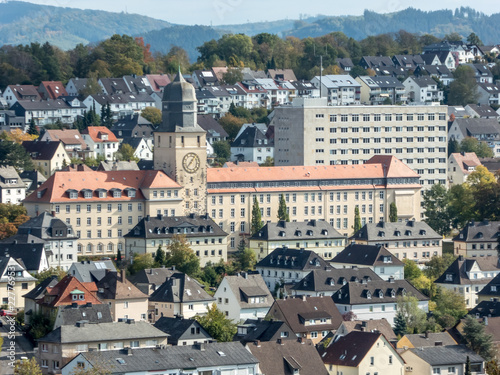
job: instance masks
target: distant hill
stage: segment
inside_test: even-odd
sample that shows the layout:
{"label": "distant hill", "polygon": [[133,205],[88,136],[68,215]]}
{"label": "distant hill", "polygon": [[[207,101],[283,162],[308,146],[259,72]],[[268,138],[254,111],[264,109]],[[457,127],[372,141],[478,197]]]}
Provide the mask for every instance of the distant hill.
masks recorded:
{"label": "distant hill", "polygon": [[25,2],[11,1],[4,3],[0,2],[0,45],[9,44],[15,45],[36,42],[44,43],[46,41],[63,49],[72,49],[79,43],[86,44],[106,39],[115,34],[135,35],[171,26],[169,22],[163,21],[140,15],[68,8],[34,4]]}
{"label": "distant hill", "polygon": [[217,40],[223,35],[230,32],[226,30],[216,29],[208,26],[173,26],[159,30],[155,30],[142,34],[145,42],[151,44],[151,51],[158,51],[166,54],[172,46],[179,46],[186,50],[189,56],[191,61],[196,61],[198,56],[198,52],[196,48],[200,46],[204,43],[213,39]]}
{"label": "distant hill", "polygon": [[48,6],[16,1],[11,1],[0,4],[0,44],[24,44],[47,41],[63,49],[71,49],[79,43],[87,44],[103,40],[115,34],[125,34],[133,36],[143,36],[146,43],[151,43],[151,50],[166,53],[174,45],[184,48],[194,62],[198,54],[196,48],[208,40],[220,38],[225,33],[243,33],[251,36],[264,32],[278,35],[282,37],[291,36],[301,38],[321,36],[336,31],[341,31],[349,37],[360,40],[368,36],[404,30],[412,33],[423,34],[428,33],[440,37],[455,31],[465,38],[472,32],[476,33],[485,44],[500,43],[500,12],[489,16],[469,8],[462,8],[455,10],[425,11],[409,8],[398,12],[383,14],[367,11],[361,16],[318,16],[300,20],[283,20],[212,27],[175,25],[168,22],[134,14],[119,13]]}

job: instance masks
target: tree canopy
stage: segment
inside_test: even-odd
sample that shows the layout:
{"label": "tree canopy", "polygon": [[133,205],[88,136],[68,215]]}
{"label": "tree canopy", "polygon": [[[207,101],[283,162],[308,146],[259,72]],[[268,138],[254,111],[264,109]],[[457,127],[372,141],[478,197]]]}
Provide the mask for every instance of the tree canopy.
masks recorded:
{"label": "tree canopy", "polygon": [[219,342],[228,342],[232,340],[237,331],[237,326],[229,319],[227,319],[223,312],[218,309],[215,303],[208,307],[207,306],[208,311],[206,315],[196,315],[195,318],[200,324],[208,333],[212,337]]}

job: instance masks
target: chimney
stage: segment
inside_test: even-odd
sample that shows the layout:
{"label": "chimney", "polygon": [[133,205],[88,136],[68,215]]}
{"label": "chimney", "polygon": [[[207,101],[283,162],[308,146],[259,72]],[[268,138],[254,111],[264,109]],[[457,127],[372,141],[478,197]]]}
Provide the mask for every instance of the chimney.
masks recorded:
{"label": "chimney", "polygon": [[256,340],[255,342],[254,340],[254,345],[258,347],[262,346],[260,344],[260,340]]}
{"label": "chimney", "polygon": [[425,338],[428,339],[429,337],[429,332],[427,329],[425,332]]}
{"label": "chimney", "polygon": [[316,225],[316,221],[317,220],[313,219],[311,221],[310,219],[310,224],[315,227]]}
{"label": "chimney", "polygon": [[389,281],[390,283],[394,283],[395,281],[394,282],[394,278],[392,275],[390,278],[389,276]]}
{"label": "chimney", "polygon": [[126,322],[128,324],[135,324],[135,319],[127,319]]}
{"label": "chimney", "polygon": [[306,295],[302,295],[302,301],[306,301]]}
{"label": "chimney", "polygon": [[241,276],[245,279],[248,279],[248,273],[246,272],[241,272]]}
{"label": "chimney", "polygon": [[74,302],[71,304],[72,309],[73,308],[78,308],[78,303]]}
{"label": "chimney", "polygon": [[55,211],[51,211],[51,216],[53,217],[57,216],[55,214]]}
{"label": "chimney", "polygon": [[121,279],[122,283],[125,283],[126,281],[126,271],[127,270],[123,269],[120,271],[121,275]]}
{"label": "chimney", "polygon": [[278,338],[277,340],[277,344],[282,345],[282,341],[281,338]]}
{"label": "chimney", "polygon": [[281,219],[278,223],[278,226],[284,228],[286,228],[286,221],[282,220]]}
{"label": "chimney", "polygon": [[463,255],[459,255],[458,259],[459,261],[463,261],[464,259]]}
{"label": "chimney", "polygon": [[129,347],[125,349],[125,353],[127,356],[131,356],[132,354],[132,349]]}
{"label": "chimney", "polygon": [[157,219],[162,220],[163,219],[163,215],[161,213],[157,215]]}
{"label": "chimney", "polygon": [[362,321],[361,325],[362,325],[363,328],[366,328],[367,326],[367,322],[366,321]]}
{"label": "chimney", "polygon": [[145,221],[146,220],[148,223],[150,220],[150,215],[146,215]]}
{"label": "chimney", "polygon": [[488,326],[488,317],[486,316],[484,316],[483,321],[485,326]]}

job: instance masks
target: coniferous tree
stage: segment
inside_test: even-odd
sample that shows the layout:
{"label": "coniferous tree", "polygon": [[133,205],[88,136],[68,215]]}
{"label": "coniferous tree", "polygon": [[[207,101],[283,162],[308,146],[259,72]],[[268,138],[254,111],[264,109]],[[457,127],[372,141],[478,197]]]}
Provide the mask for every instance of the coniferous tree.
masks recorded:
{"label": "coniferous tree", "polygon": [[122,256],[121,251],[122,250],[118,249],[117,254],[117,262],[121,262],[122,260]]}
{"label": "coniferous tree", "polygon": [[463,327],[463,337],[467,343],[468,347],[488,361],[493,358],[493,349],[492,336],[485,333],[485,326],[476,319],[470,315],[467,315]]}
{"label": "coniferous tree", "polygon": [[38,130],[34,122],[33,117],[31,120],[30,118],[29,125],[28,134],[32,135],[36,135],[38,136],[40,135]]}
{"label": "coniferous tree", "polygon": [[463,374],[467,375],[471,375],[471,367],[469,355],[468,357],[467,355],[465,367],[465,373]]}
{"label": "coniferous tree", "polygon": [[254,197],[254,200],[252,209],[251,230],[251,234],[253,235],[260,231],[263,227],[262,222],[261,213],[258,202],[256,197]]}
{"label": "coniferous tree", "polygon": [[160,266],[165,264],[166,256],[166,254],[161,245],[159,245],[156,251],[155,258],[155,262],[159,264]]}
{"label": "coniferous tree", "polygon": [[287,213],[287,208],[284,196],[282,193],[280,196],[280,199],[278,213],[278,220],[280,221],[284,221],[288,222],[290,221],[288,211]]}
{"label": "coniferous tree", "polygon": [[354,233],[356,233],[362,228],[361,224],[361,220],[360,215],[359,208],[357,205],[355,208],[354,229]]}
{"label": "coniferous tree", "polygon": [[407,326],[406,321],[402,313],[401,312],[397,312],[394,323],[394,333],[398,336],[402,337],[403,336],[407,333]]}
{"label": "coniferous tree", "polygon": [[390,205],[389,221],[392,222],[397,222],[398,220],[398,216],[396,203],[394,202],[393,201]]}

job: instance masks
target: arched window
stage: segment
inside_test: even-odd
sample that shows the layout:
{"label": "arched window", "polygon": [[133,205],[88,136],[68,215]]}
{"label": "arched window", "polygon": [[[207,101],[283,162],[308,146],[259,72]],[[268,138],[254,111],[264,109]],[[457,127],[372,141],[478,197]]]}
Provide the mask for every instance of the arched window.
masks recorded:
{"label": "arched window", "polygon": [[107,250],[108,252],[112,252],[114,247],[113,244],[114,243],[109,243],[107,246]]}
{"label": "arched window", "polygon": [[102,252],[103,250],[103,244],[101,243],[100,242],[97,246],[97,250],[98,252]]}
{"label": "arched window", "polygon": [[92,252],[92,244],[88,243],[90,244],[87,244],[87,252]]}
{"label": "arched window", "polygon": [[83,245],[80,243],[78,243],[77,248],[78,253],[81,253],[83,250]]}

